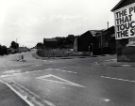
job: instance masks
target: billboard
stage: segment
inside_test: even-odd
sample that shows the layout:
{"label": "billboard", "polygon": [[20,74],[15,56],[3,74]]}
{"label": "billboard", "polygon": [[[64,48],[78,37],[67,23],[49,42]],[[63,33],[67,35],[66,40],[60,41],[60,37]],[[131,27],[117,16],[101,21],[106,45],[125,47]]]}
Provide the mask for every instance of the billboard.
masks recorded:
{"label": "billboard", "polygon": [[115,22],[115,37],[117,40],[122,39],[131,38],[135,37],[135,3],[133,4],[132,4],[128,6],[122,8],[115,11],[114,10]]}

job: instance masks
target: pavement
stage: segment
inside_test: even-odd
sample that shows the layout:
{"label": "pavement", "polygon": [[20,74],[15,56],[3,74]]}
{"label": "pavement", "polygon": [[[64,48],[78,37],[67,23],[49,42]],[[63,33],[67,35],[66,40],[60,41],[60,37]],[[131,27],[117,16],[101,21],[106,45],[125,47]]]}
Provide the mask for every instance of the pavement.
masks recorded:
{"label": "pavement", "polygon": [[48,59],[46,60],[36,59],[32,57],[31,53],[24,53],[24,58],[27,62],[18,62],[14,59],[20,54],[5,57],[1,57],[0,79],[4,84],[8,85],[11,90],[18,94],[18,98],[22,98],[25,102],[31,106],[135,106],[135,78],[134,63],[120,63],[116,62],[116,55],[109,55],[93,57],[82,58],[60,59]]}
{"label": "pavement", "polygon": [[118,62],[116,58],[112,59],[105,60],[103,61],[98,63],[98,64],[107,66],[118,67],[135,67],[135,62]]}

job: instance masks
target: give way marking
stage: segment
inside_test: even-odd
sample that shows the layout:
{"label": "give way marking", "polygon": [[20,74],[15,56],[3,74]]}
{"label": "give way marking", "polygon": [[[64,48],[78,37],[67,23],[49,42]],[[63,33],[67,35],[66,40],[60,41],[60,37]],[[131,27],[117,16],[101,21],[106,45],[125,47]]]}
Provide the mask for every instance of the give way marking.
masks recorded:
{"label": "give way marking", "polygon": [[63,84],[72,86],[85,88],[86,87],[77,83],[73,82],[70,81],[57,76],[50,74],[47,75],[42,76],[36,78],[38,79],[43,80],[55,83]]}

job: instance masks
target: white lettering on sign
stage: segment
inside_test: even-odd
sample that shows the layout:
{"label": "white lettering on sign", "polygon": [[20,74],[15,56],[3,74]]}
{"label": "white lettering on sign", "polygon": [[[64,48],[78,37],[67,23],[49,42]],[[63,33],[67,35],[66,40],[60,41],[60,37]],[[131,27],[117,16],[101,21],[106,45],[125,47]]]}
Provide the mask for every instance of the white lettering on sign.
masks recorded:
{"label": "white lettering on sign", "polygon": [[121,39],[135,37],[135,4],[131,4],[133,5],[130,5],[115,11],[114,13],[115,17],[115,32],[116,30],[115,35],[116,39]]}

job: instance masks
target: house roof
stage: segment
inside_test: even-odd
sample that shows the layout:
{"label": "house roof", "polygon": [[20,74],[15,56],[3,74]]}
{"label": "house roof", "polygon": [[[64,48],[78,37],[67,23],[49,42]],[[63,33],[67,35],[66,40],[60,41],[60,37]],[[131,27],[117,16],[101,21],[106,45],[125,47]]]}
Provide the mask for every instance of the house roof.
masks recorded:
{"label": "house roof", "polygon": [[110,11],[114,11],[121,8],[122,7],[129,5],[133,3],[135,3],[135,0],[122,0]]}
{"label": "house roof", "polygon": [[90,30],[90,31],[93,36],[93,37],[101,35],[102,31],[103,30]]}
{"label": "house roof", "polygon": [[94,37],[99,36],[101,35],[102,31],[105,31],[103,30],[88,30],[88,31],[80,35],[83,36],[88,36],[86,35]]}

